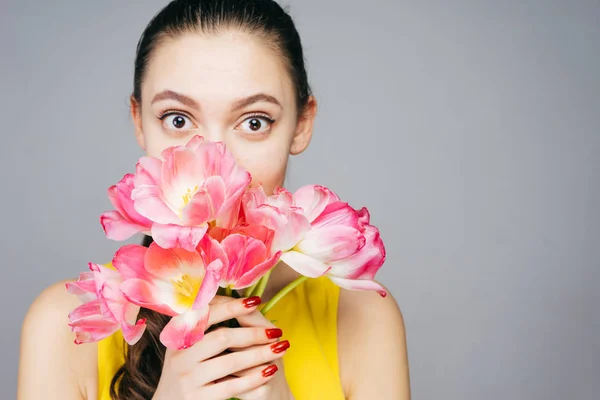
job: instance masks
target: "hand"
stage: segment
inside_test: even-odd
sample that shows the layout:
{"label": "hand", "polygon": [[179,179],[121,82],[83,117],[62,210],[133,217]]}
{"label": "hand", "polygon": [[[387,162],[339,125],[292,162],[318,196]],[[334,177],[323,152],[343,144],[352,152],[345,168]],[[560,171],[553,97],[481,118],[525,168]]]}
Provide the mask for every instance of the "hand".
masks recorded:
{"label": "hand", "polygon": [[[204,338],[193,346],[184,350],[175,350],[167,349],[160,380],[152,400],[186,400],[190,399],[221,400],[239,396],[260,387],[280,374],[272,365],[285,354],[286,342],[276,343],[278,331],[268,330],[264,327],[242,327],[240,328],[220,328],[205,334]],[[235,299],[217,295],[211,304],[208,326],[234,318],[244,320],[244,316],[256,311],[259,301],[251,302],[257,298],[243,299]],[[236,351],[224,354],[227,349],[247,349],[243,351]],[[249,371],[239,378],[233,375],[241,371]],[[271,346],[277,344],[278,348],[274,351]]]}
{"label": "hand", "polygon": [[[277,368],[277,374],[270,380],[258,387],[235,397],[241,400],[295,400],[291,392],[285,377],[282,359],[280,358],[273,363]],[[242,327],[249,327],[271,329],[277,328],[258,311],[253,311],[252,313],[237,318]],[[219,381],[227,381],[241,377],[249,376],[262,370],[265,365],[245,370],[235,373],[231,376],[224,378]],[[250,351],[253,347],[239,349],[232,349],[233,351],[238,352]]]}

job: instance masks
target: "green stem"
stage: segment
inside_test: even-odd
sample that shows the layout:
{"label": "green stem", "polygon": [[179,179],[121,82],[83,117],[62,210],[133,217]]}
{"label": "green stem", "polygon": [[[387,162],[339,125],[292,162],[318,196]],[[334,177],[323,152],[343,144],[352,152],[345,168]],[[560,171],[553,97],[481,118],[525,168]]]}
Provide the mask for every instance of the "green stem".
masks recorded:
{"label": "green stem", "polygon": [[255,296],[261,297],[263,295],[267,285],[269,278],[271,274],[272,270],[269,270],[260,280],[258,285],[253,292],[252,295]]}
{"label": "green stem", "polygon": [[225,295],[231,297],[233,297],[233,292],[232,288],[228,286],[228,287],[225,288]]}
{"label": "green stem", "polygon": [[296,287],[305,281],[310,278],[305,276],[301,276],[283,288],[283,289],[267,302],[261,310],[261,313],[264,315],[280,300],[288,293]]}
{"label": "green stem", "polygon": [[253,292],[257,289],[256,288],[262,279],[261,277],[255,284],[254,284],[246,289],[245,289],[244,293],[244,297],[251,297]]}

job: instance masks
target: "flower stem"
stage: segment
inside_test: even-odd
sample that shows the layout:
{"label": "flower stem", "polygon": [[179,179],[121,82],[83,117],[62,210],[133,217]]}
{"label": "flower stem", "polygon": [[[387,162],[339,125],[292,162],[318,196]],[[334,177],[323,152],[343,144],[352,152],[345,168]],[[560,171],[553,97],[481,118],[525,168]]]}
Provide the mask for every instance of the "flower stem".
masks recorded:
{"label": "flower stem", "polygon": [[251,297],[252,293],[253,294],[256,289],[256,288],[262,279],[261,277],[256,283],[244,290],[244,297]]}
{"label": "flower stem", "polygon": [[280,300],[288,293],[296,287],[305,281],[310,278],[305,276],[301,276],[286,286],[267,302],[261,310],[261,313],[264,315]]}
{"label": "flower stem", "polygon": [[263,294],[265,290],[270,276],[272,271],[272,269],[271,269],[261,278],[258,284],[258,285],[254,290],[252,294],[253,296],[257,296],[261,297]]}
{"label": "flower stem", "polygon": [[225,288],[225,295],[231,297],[233,297],[233,291],[231,287],[229,286]]}

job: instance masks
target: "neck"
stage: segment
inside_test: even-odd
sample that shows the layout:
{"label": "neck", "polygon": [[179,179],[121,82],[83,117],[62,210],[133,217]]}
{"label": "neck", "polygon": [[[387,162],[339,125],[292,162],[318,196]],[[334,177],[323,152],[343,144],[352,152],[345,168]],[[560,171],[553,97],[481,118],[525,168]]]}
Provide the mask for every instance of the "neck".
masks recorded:
{"label": "neck", "polygon": [[266,289],[261,297],[264,304],[268,301],[286,286],[290,283],[302,275],[300,274],[282,262],[279,262],[273,269],[268,282]]}

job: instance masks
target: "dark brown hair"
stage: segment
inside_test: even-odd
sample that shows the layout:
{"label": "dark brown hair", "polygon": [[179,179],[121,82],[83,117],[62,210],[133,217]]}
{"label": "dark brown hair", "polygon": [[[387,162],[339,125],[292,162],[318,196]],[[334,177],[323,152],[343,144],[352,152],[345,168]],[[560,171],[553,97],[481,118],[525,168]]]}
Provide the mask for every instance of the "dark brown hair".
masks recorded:
{"label": "dark brown hair", "polygon": [[[174,37],[190,32],[200,32],[208,34],[215,34],[230,29],[235,29],[258,36],[266,41],[282,58],[286,65],[295,90],[297,107],[300,112],[308,101],[311,91],[308,83],[300,37],[290,16],[279,4],[272,0],[175,0],[162,9],[149,23],[138,42],[135,63],[133,96],[137,102],[141,103],[141,86],[154,52],[165,38]],[[130,346],[125,343],[125,362],[112,379],[110,391],[112,398],[118,400],[146,400],[152,398],[159,382],[166,350],[159,340],[160,333],[171,317],[143,308],[141,308],[139,318],[147,318],[147,330],[137,344]],[[152,241],[151,237],[145,236],[142,245],[149,246]]]}

